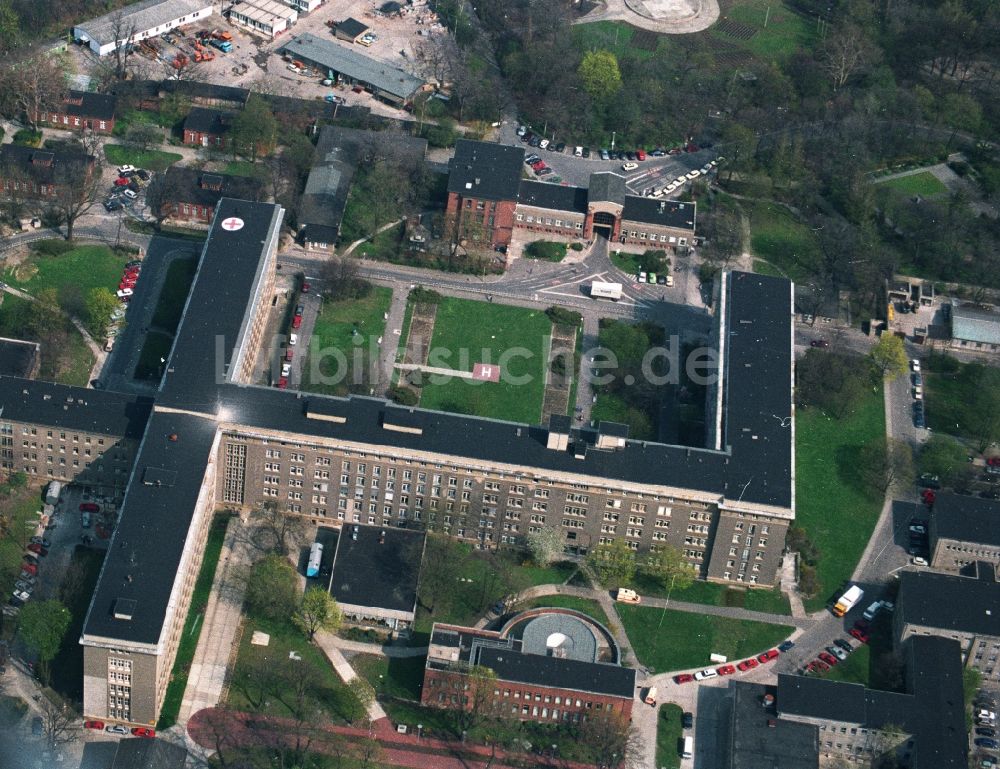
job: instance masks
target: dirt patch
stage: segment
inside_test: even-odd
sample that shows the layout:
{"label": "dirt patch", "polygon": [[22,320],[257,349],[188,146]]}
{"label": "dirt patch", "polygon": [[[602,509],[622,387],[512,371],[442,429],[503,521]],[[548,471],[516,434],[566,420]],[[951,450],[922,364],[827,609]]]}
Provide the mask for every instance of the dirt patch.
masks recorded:
{"label": "dirt patch", "polygon": [[575,368],[575,347],[577,330],[574,326],[552,325],[552,342],[547,363],[547,380],[544,392],[541,421],[544,425],[552,414],[567,415]]}
{"label": "dirt patch", "polygon": [[[414,306],[409,329],[402,363],[422,366],[426,364],[434,328],[438,305],[434,303],[419,303]],[[411,384],[415,382],[419,385],[422,375],[420,371],[400,371],[399,386],[412,390],[419,395],[419,391]]]}

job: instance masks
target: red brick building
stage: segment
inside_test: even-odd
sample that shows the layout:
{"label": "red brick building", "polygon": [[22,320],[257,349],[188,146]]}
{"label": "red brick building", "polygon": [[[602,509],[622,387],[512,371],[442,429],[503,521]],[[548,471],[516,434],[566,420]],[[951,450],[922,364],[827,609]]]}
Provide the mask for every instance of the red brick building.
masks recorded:
{"label": "red brick building", "polygon": [[455,155],[449,163],[448,197],[446,208],[446,217],[453,236],[457,228],[458,237],[495,248],[506,247],[510,242],[513,230],[524,151],[520,148],[482,142],[461,140],[456,143]]}
{"label": "red brick building", "polygon": [[0,186],[6,197],[30,200],[49,200],[55,197],[61,187],[65,185],[78,185],[89,177],[93,168],[94,158],[85,154],[53,150],[45,150],[19,145],[5,144],[0,146]]}
{"label": "red brick building", "polygon": [[[587,616],[569,610],[541,608],[518,614],[498,632],[436,623],[432,630],[420,701],[426,706],[452,709],[486,707],[501,717],[545,723],[578,723],[587,719],[613,716],[630,721],[636,688],[634,670],[620,666],[620,653],[609,631]],[[489,669],[494,675],[486,678],[469,675],[472,668]]]}
{"label": "red brick building", "polygon": [[220,198],[225,197],[261,202],[266,197],[263,183],[258,178],[204,172],[194,168],[181,167],[174,165],[155,179],[147,195],[147,201],[156,216],[166,219],[191,222],[209,226]]}
{"label": "red brick building", "polygon": [[115,124],[116,97],[112,95],[70,90],[60,106],[35,116],[38,121],[52,126],[77,130],[90,130],[104,134],[111,134]]}
{"label": "red brick building", "polygon": [[233,118],[233,114],[209,108],[195,107],[190,112],[185,120],[183,128],[184,143],[193,146],[223,148],[228,146],[230,132]]}

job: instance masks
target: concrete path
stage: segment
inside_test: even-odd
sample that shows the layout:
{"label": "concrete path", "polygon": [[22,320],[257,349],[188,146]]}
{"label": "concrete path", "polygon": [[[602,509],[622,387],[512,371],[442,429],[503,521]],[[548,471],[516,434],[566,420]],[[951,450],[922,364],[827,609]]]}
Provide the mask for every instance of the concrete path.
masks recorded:
{"label": "concrete path", "polygon": [[[357,674],[349,664],[338,647],[338,641],[344,641],[333,634],[325,631],[318,631],[314,638],[314,642],[327,658],[340,678],[345,684],[357,678]],[[374,722],[387,718],[387,714],[376,700],[372,699],[367,708],[369,720]]]}
{"label": "concrete path", "polygon": [[374,383],[377,392],[383,393],[387,391],[391,384],[394,364],[399,358],[399,351],[401,346],[406,341],[402,339],[402,330],[409,293],[407,288],[395,285],[392,289],[392,296],[383,334],[383,342],[380,348],[379,382]]}
{"label": "concrete path", "polygon": [[333,636],[332,644],[344,652],[369,654],[377,656],[400,658],[408,658],[424,656],[427,652],[427,647],[414,647],[376,644],[354,641],[337,636]]}
{"label": "concrete path", "polygon": [[379,227],[372,236],[360,239],[353,242],[342,252],[341,256],[348,256],[358,247],[362,244],[371,240],[377,235],[405,221],[405,217],[392,221]]}
{"label": "concrete path", "polygon": [[786,553],[783,559],[781,572],[780,587],[781,591],[789,601],[792,616],[796,618],[804,618],[808,616],[803,604],[798,588],[796,578],[796,555],[792,553]]}
{"label": "concrete path", "polygon": [[179,714],[178,723],[185,726],[193,714],[205,708],[214,707],[221,701],[228,667],[234,655],[237,642],[236,633],[241,624],[245,585],[245,568],[252,560],[250,540],[240,519],[232,518],[228,526],[205,613],[198,644],[191,667]]}
{"label": "concrete path", "polygon": [[447,368],[408,363],[397,363],[394,367],[400,370],[407,371],[419,370],[423,373],[448,377],[455,377],[469,379],[474,379],[473,372]]}
{"label": "concrete path", "polygon": [[581,24],[608,20],[623,21],[635,27],[665,34],[688,34],[703,31],[715,23],[719,19],[720,9],[716,0],[608,0],[604,5],[577,19],[573,23]]}
{"label": "concrete path", "polygon": [[89,380],[95,380],[99,375],[107,358],[107,354],[102,347],[98,345],[80,320],[76,317],[70,316],[70,320],[81,335],[88,347],[95,356],[95,361],[93,366],[89,375]]}

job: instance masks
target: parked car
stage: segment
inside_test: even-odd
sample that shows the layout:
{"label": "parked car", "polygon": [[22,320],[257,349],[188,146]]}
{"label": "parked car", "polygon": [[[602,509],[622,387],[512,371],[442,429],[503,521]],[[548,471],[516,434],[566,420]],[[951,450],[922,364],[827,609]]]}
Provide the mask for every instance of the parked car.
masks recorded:
{"label": "parked car", "polygon": [[40,544],[36,543],[31,543],[25,548],[29,551],[37,554],[44,557],[48,554],[48,550]]}
{"label": "parked car", "polygon": [[917,523],[911,523],[909,526],[909,531],[916,534],[926,534],[926,529],[925,525]]}
{"label": "parked car", "polygon": [[835,666],[839,662],[838,658],[828,652],[824,651],[819,653],[819,659],[827,664],[831,666]]}
{"label": "parked car", "polygon": [[713,678],[718,677],[718,673],[713,669],[709,668],[697,672],[694,677],[698,681],[708,680]]}
{"label": "parked car", "polygon": [[38,536],[32,536],[30,542],[34,544],[39,544],[48,549],[51,545],[50,541],[46,538]]}
{"label": "parked car", "polygon": [[632,171],[638,168],[638,164],[630,161],[625,163],[621,166],[622,170],[627,172]]}
{"label": "parked car", "polygon": [[940,489],[941,487],[939,476],[927,473],[919,475],[918,483],[921,487],[933,489]]}
{"label": "parked car", "polygon": [[979,727],[975,729],[975,733],[977,736],[990,737],[997,737],[997,732],[994,728],[988,727]]}
{"label": "parked car", "polygon": [[771,649],[759,655],[756,659],[761,663],[767,663],[772,661],[778,658],[779,654],[778,649]]}
{"label": "parked car", "polygon": [[795,646],[794,642],[790,640],[786,640],[777,647],[779,651],[783,653],[787,652]]}
{"label": "parked car", "polygon": [[135,727],[131,729],[131,734],[136,737],[153,738],[155,737],[155,730],[151,728],[145,727]]}
{"label": "parked car", "polygon": [[120,176],[124,177],[135,173],[138,169],[131,165],[122,165],[117,168],[117,172]]}
{"label": "parked car", "polygon": [[15,581],[15,592],[21,592],[30,594],[34,586],[22,580]]}
{"label": "parked car", "polygon": [[975,739],[974,743],[977,747],[981,747],[991,749],[996,749],[1000,748],[1000,743],[996,739],[981,737]]}
{"label": "parked car", "polygon": [[551,142],[547,139],[542,139],[539,143],[539,148],[544,150],[547,149]]}
{"label": "parked car", "polygon": [[95,720],[89,720],[84,722],[83,728],[88,729],[94,729],[102,731],[105,729],[105,725],[103,721]]}
{"label": "parked car", "polygon": [[14,598],[18,600],[23,602],[27,602],[30,598],[30,594],[24,591],[14,590],[12,594]]}
{"label": "parked car", "polygon": [[828,672],[830,669],[830,665],[821,659],[818,659],[813,661],[814,670],[820,672]]}
{"label": "parked car", "polygon": [[737,669],[742,672],[749,670],[758,666],[758,661],[754,658],[749,658],[737,664]]}
{"label": "parked car", "polygon": [[819,339],[815,339],[810,342],[810,346],[816,348],[828,348],[830,343],[826,340]]}
{"label": "parked car", "polygon": [[638,149],[635,154],[638,161],[646,161],[646,152],[642,149]]}
{"label": "parked car", "polygon": [[[555,147],[555,151],[559,153],[563,153],[567,145],[563,142],[559,142]],[[550,148],[551,150],[551,145]]]}
{"label": "parked car", "polygon": [[843,638],[839,638],[834,640],[834,644],[843,650],[848,653],[852,652],[854,648],[850,642]]}
{"label": "parked car", "polygon": [[728,664],[720,667],[715,670],[719,676],[731,675],[735,673],[736,669],[734,665]]}
{"label": "parked car", "polygon": [[105,732],[111,734],[126,736],[130,735],[130,731],[128,727],[118,724],[110,725],[105,727]]}
{"label": "parked car", "polygon": [[32,563],[24,562],[21,566],[22,572],[25,572],[33,576],[37,575],[37,565]]}
{"label": "parked car", "polygon": [[913,565],[924,566],[929,566],[928,560],[924,558],[919,556],[913,556],[910,560]]}
{"label": "parked car", "polygon": [[294,315],[292,322],[292,329],[299,329],[302,323],[302,315]]}
{"label": "parked car", "polygon": [[835,656],[838,660],[842,661],[847,659],[848,654],[843,649],[836,645],[833,645],[826,647],[826,651]]}
{"label": "parked car", "polygon": [[132,189],[127,188],[123,191],[123,195],[130,200],[135,200],[138,194]]}
{"label": "parked car", "polygon": [[291,346],[296,346],[298,339],[298,334],[289,334],[288,344]]}
{"label": "parked car", "polygon": [[911,359],[910,364],[911,370],[915,372],[921,372],[921,365],[919,359]]}
{"label": "parked car", "polygon": [[601,148],[599,152],[601,160],[610,160],[611,158],[609,151],[605,148]]}
{"label": "parked car", "polygon": [[694,676],[690,674],[679,674],[674,676],[674,682],[678,684],[682,684],[690,682],[694,680]]}
{"label": "parked car", "polygon": [[85,502],[80,504],[79,508],[80,512],[84,512],[97,513],[100,509],[98,505],[94,503]]}
{"label": "parked car", "polygon": [[690,712],[682,712],[682,728],[688,729],[693,727],[693,714]]}

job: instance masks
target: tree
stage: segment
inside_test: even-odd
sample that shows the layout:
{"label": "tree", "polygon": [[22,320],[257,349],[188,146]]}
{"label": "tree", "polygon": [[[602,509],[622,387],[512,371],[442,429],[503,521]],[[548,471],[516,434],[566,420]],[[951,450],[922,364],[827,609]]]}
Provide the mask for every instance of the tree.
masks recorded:
{"label": "tree", "polygon": [[275,145],[278,132],[278,125],[270,104],[259,95],[252,92],[243,110],[234,118],[230,134],[234,152],[239,152],[254,160],[260,155],[268,154]]}
{"label": "tree", "polygon": [[62,102],[67,93],[66,74],[60,59],[40,50],[30,50],[21,54],[13,61],[8,62],[0,73],[0,103],[5,114],[13,118],[24,117],[32,129],[37,129],[38,123],[46,121],[47,113]]}
{"label": "tree", "polygon": [[563,535],[558,529],[550,527],[541,527],[536,531],[528,534],[526,540],[527,548],[531,555],[533,561],[540,566],[547,566],[563,557]]}
{"label": "tree", "polygon": [[39,676],[44,683],[48,684],[50,671],[49,664],[58,652],[63,638],[69,627],[71,615],[68,609],[56,599],[38,602],[31,601],[23,607],[20,614],[19,634],[22,640],[37,656]]}
{"label": "tree", "polygon": [[883,498],[894,485],[905,486],[912,483],[915,476],[912,449],[907,443],[894,439],[888,439],[880,435],[862,446],[858,459],[858,467],[865,486],[873,498]]}
{"label": "tree", "polygon": [[918,463],[920,472],[937,476],[943,486],[962,486],[973,471],[967,460],[967,450],[953,437],[940,433],[934,433],[923,446],[920,451]]}
{"label": "tree", "polygon": [[293,623],[306,634],[312,641],[317,631],[322,630],[332,632],[338,629],[342,622],[342,614],[337,603],[327,591],[318,587],[312,587],[307,590],[298,608],[292,616]]}
{"label": "tree", "polygon": [[124,10],[118,10],[111,16],[111,37],[117,43],[112,53],[112,59],[114,63],[113,74],[115,79],[119,81],[125,81],[131,72],[130,63],[137,49],[132,43],[137,30],[135,21],[126,15]]}
{"label": "tree", "polygon": [[5,53],[15,48],[18,43],[20,36],[20,28],[18,15],[11,6],[10,0],[0,0],[0,53]]}
{"label": "tree", "polygon": [[253,536],[254,544],[264,552],[287,556],[291,551],[304,536],[305,521],[300,517],[280,508],[273,502],[265,502],[255,511],[254,518],[256,525]]}
{"label": "tree", "polygon": [[636,561],[635,552],[629,548],[625,541],[616,539],[609,543],[600,545],[591,549],[587,556],[587,565],[592,569],[600,583],[604,585],[617,585],[628,584],[635,575],[636,567]]}
{"label": "tree", "polygon": [[119,301],[112,291],[103,287],[97,287],[90,290],[87,295],[85,308],[88,326],[93,334],[98,334],[102,333],[110,321],[112,313],[119,307]]}
{"label": "tree", "polygon": [[497,676],[495,672],[486,666],[477,665],[470,668],[463,682],[465,686],[463,698],[465,707],[455,712],[460,730],[472,730],[491,716],[496,714],[494,692]]}
{"label": "tree", "polygon": [[885,332],[880,337],[878,343],[871,349],[869,356],[875,366],[883,376],[892,379],[907,372],[909,363],[902,339],[889,332]]}
{"label": "tree", "polygon": [[432,616],[437,610],[446,609],[454,598],[454,593],[456,577],[468,559],[468,555],[459,544],[447,536],[432,533],[428,535],[419,582],[419,601]]}
{"label": "tree", "polygon": [[376,692],[370,683],[364,678],[360,676],[356,676],[347,682],[347,686],[363,709],[366,715],[366,721],[369,714],[369,709],[376,700]]}
{"label": "tree", "polygon": [[324,296],[333,301],[339,301],[363,298],[371,293],[373,287],[371,283],[360,277],[360,273],[357,260],[349,256],[332,257],[325,262],[322,268],[322,275],[324,282]]}
{"label": "tree", "polygon": [[668,545],[661,545],[655,552],[651,552],[640,562],[638,567],[640,572],[649,577],[672,589],[685,589],[691,585],[697,576],[697,569],[685,559],[681,551],[675,547]]}
{"label": "tree", "polygon": [[579,725],[578,741],[586,748],[592,765],[597,769],[617,769],[621,767],[628,769],[636,769],[643,765],[642,741],[637,727],[619,713],[614,712],[602,717],[595,715],[589,717]]}
{"label": "tree", "polygon": [[835,91],[843,87],[854,74],[871,62],[877,59],[877,51],[860,27],[848,22],[835,31],[821,46],[819,52],[819,59],[831,80]]}
{"label": "tree", "polygon": [[72,241],[75,222],[88,211],[95,203],[103,186],[101,177],[103,164],[95,159],[94,155],[85,155],[76,160],[68,160],[55,166],[53,176],[54,194],[51,200],[50,209],[66,227],[66,241]]}
{"label": "tree", "polygon": [[578,74],[586,91],[596,103],[604,103],[622,88],[622,78],[617,59],[612,52],[605,50],[588,51],[584,56],[578,68]]}
{"label": "tree", "polygon": [[76,741],[79,737],[80,728],[78,714],[65,703],[55,703],[46,696],[41,702],[43,734],[49,748],[54,749],[61,745]]}
{"label": "tree", "polygon": [[158,145],[162,143],[163,139],[163,134],[162,129],[150,122],[137,122],[130,125],[126,131],[125,138],[125,144],[138,150],[143,152],[149,149],[153,145]]}
{"label": "tree", "polygon": [[287,619],[291,613],[296,602],[298,590],[297,576],[292,566],[284,556],[271,554],[253,564],[247,581],[246,600],[248,610],[256,616],[274,619]]}

